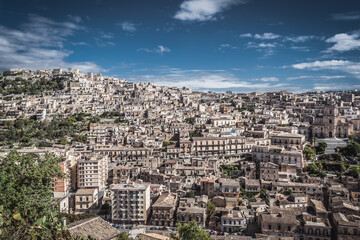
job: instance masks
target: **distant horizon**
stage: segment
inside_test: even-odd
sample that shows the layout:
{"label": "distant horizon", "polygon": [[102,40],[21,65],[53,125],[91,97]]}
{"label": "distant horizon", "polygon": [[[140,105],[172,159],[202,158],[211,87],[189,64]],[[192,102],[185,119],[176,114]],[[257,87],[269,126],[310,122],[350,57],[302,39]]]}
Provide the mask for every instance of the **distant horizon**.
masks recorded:
{"label": "distant horizon", "polygon": [[135,81],[129,80],[125,78],[111,75],[104,75],[103,73],[89,72],[83,72],[78,69],[69,67],[64,68],[62,67],[50,69],[28,69],[20,68],[14,67],[16,68],[10,68],[4,71],[11,71],[11,69],[17,69],[34,71],[43,70],[50,70],[61,69],[68,70],[68,68],[71,68],[71,70],[78,70],[83,74],[87,75],[86,74],[90,73],[95,75],[100,74],[104,77],[110,77],[117,78],[120,80],[126,80],[127,82],[142,83],[152,83],[158,86],[162,87],[179,88],[177,89],[186,88],[192,90],[190,91],[201,92],[211,92],[219,94],[221,93],[225,93],[229,91],[230,91],[235,94],[246,94],[258,92],[262,94],[269,93],[275,93],[284,91],[289,92],[295,94],[318,93],[340,92],[358,92],[359,89],[337,90],[328,90],[324,91],[320,90],[311,91],[303,92],[292,92],[288,90],[284,89],[280,89],[275,91],[256,91],[242,92],[234,91],[230,89],[222,91],[211,90],[207,89],[201,89],[199,90],[190,88],[186,86],[179,87],[177,86],[173,86],[161,85],[160,86],[158,82],[146,81]]}
{"label": "distant horizon", "polygon": [[266,92],[282,89],[292,92],[322,91],[360,89],[360,2],[356,0],[322,0],[316,1],[304,0],[299,2],[284,0],[158,0],[154,1],[136,0],[130,1],[100,0],[51,2],[44,0],[31,1],[18,0],[10,1],[0,0],[0,71],[14,67],[36,69],[42,68],[73,67],[86,72],[90,71],[115,76],[120,76],[134,82],[155,82],[159,85],[186,87],[196,90],[251,92],[255,91]]}

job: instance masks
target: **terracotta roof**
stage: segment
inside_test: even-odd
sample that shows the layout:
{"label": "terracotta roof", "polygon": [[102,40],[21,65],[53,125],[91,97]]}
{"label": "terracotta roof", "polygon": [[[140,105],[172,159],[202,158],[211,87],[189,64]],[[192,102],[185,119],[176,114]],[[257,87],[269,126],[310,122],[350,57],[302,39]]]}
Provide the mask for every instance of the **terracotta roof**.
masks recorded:
{"label": "terracotta roof", "polygon": [[202,182],[209,182],[213,183],[214,181],[214,179],[203,179],[205,178],[199,180]]}
{"label": "terracotta roof", "polygon": [[137,236],[137,239],[142,240],[168,240],[171,238],[167,236],[166,236],[156,233],[142,233]]}
{"label": "terracotta roof", "polygon": [[75,195],[92,195],[96,189],[94,188],[92,189],[79,189],[77,190]]}
{"label": "terracotta roof", "polygon": [[74,222],[68,225],[69,230],[71,235],[74,236],[85,236],[84,240],[86,240],[88,235],[95,239],[100,240],[109,240],[114,238],[121,233],[117,230],[117,229],[113,227],[107,222],[101,218],[100,217],[96,217],[94,218],[86,219]]}
{"label": "terracotta roof", "polygon": [[169,193],[165,193],[161,195],[153,205],[153,207],[175,207],[175,205],[176,195],[174,194]]}

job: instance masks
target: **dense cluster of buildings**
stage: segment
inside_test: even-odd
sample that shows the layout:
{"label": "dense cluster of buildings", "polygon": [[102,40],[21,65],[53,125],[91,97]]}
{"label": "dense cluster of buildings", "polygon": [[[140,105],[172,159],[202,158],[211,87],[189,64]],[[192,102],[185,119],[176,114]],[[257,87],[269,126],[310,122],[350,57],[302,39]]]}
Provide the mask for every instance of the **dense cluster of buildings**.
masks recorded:
{"label": "dense cluster of buildings", "polygon": [[[296,94],[284,91],[267,93],[252,92],[248,94],[201,92],[183,88],[157,86],[152,83],[137,83],[98,74],[85,74],[73,69],[36,70],[11,69],[11,74],[2,78],[9,80],[20,78],[31,80],[42,78],[48,80],[58,77],[63,78],[65,89],[57,91],[45,92],[40,95],[13,95],[1,96],[0,107],[6,120],[34,117],[39,121],[47,121],[58,115],[67,116],[77,113],[86,113],[99,116],[107,112],[116,112],[116,119],[107,118],[91,124],[83,134],[88,137],[86,143],[58,144],[45,148],[20,148],[21,153],[44,153],[50,151],[63,158],[60,166],[66,175],[66,179],[57,179],[54,189],[54,198],[59,199],[59,207],[62,212],[80,214],[98,213],[105,203],[110,204],[110,215],[104,217],[113,224],[147,225],[173,227],[177,223],[197,222],[201,227],[232,235],[233,239],[243,239],[244,234],[263,239],[268,236],[307,240],[348,239],[360,239],[360,182],[358,178],[346,176],[339,177],[330,174],[323,178],[308,175],[307,167],[313,159],[306,159],[303,152],[306,145],[316,144],[316,139],[333,138],[345,139],[360,132],[360,95],[356,92],[317,92]],[[225,236],[212,236],[217,239],[225,239]],[[215,209],[209,211],[209,205],[214,205]]]}

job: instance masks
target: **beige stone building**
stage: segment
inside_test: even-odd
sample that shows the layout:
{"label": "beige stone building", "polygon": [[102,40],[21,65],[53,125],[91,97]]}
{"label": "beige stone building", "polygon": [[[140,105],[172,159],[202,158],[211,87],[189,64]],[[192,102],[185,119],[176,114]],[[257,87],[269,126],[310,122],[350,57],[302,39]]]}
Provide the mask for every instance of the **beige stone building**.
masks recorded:
{"label": "beige stone building", "polygon": [[90,189],[78,189],[76,193],[75,194],[75,214],[86,214],[97,213],[99,209],[99,206],[98,201],[99,203],[98,194],[98,190],[97,188],[94,188]]}
{"label": "beige stone building", "polygon": [[193,152],[198,155],[208,155],[231,154],[238,154],[250,152],[252,145],[246,143],[246,137],[193,137]]}
{"label": "beige stone building", "polygon": [[300,237],[303,237],[304,240],[320,239],[329,240],[331,239],[331,227],[330,223],[328,219],[328,213],[325,208],[325,207],[321,201],[310,199],[309,202],[308,212],[303,212],[302,217],[302,228],[300,232]]}
{"label": "beige stone building", "polygon": [[300,134],[290,133],[283,132],[279,133],[276,133],[271,136],[271,143],[272,145],[283,146],[288,149],[292,148],[290,147],[295,147],[300,150],[303,150],[305,146],[305,136]]}
{"label": "beige stone building", "polygon": [[277,164],[269,162],[260,162],[259,171],[259,179],[267,181],[273,181],[277,182],[279,179],[279,167]]}
{"label": "beige stone building", "polygon": [[203,195],[198,197],[192,198],[181,198],[180,201],[179,206],[177,210],[177,222],[181,223],[182,224],[188,223],[194,220],[201,227],[205,227],[206,216],[207,206],[208,197],[205,195]]}
{"label": "beige stone building", "polygon": [[177,195],[173,193],[163,193],[152,206],[152,209],[151,224],[157,226],[168,226],[172,227],[174,224],[174,216],[177,203]]}
{"label": "beige stone building", "polygon": [[296,234],[297,230],[300,225],[300,223],[297,219],[295,214],[289,210],[284,210],[280,211],[272,212],[260,214],[258,221],[261,228],[261,231],[263,234],[270,235],[278,237],[288,237],[293,236]]}
{"label": "beige stone building", "polygon": [[298,150],[285,150],[285,149],[281,147],[271,146],[265,146],[255,145],[257,146],[253,146],[253,148],[252,155],[254,160],[258,162],[271,162],[281,166],[282,163],[289,164],[295,164],[297,168],[303,169],[306,165],[306,161],[304,160],[302,151]]}
{"label": "beige stone building", "polygon": [[317,114],[315,117],[314,123],[312,125],[312,137],[315,138],[334,138],[332,137],[344,138],[348,137],[352,131],[352,124],[346,121],[346,118],[339,116],[338,108],[335,104],[331,105],[325,106],[322,112]]}
{"label": "beige stone building", "polygon": [[346,216],[345,214],[341,213],[334,213],[333,215],[334,229],[334,233],[336,236],[335,240],[346,240],[344,239],[355,240],[360,239],[360,216],[358,215],[350,215]]}

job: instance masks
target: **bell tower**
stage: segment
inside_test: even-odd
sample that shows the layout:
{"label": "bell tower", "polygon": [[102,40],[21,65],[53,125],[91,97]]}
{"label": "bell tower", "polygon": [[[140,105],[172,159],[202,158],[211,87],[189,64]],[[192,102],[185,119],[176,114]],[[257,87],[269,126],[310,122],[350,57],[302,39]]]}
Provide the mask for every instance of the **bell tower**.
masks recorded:
{"label": "bell tower", "polygon": [[325,137],[327,137],[331,138],[335,136],[336,136],[336,129],[337,121],[338,115],[339,117],[338,110],[336,104],[332,104],[324,107],[323,123],[324,127],[324,133]]}

